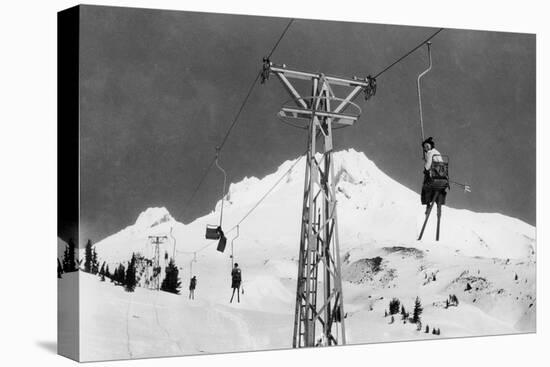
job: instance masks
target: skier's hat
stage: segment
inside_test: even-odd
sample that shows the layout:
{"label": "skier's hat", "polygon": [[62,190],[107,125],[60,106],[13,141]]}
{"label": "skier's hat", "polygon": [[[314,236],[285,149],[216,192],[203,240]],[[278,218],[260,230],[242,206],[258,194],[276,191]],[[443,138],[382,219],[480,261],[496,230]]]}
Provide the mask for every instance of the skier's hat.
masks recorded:
{"label": "skier's hat", "polygon": [[433,137],[429,136],[431,137],[429,137],[423,141],[421,145],[424,146],[424,144],[428,143],[428,145],[429,143],[432,149],[435,148],[435,144],[433,140]]}

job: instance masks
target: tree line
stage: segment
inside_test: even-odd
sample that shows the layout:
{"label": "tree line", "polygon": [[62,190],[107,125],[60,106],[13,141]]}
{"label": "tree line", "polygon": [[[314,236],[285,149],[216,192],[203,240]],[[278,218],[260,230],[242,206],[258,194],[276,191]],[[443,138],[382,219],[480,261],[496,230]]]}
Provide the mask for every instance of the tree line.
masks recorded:
{"label": "tree line", "polygon": [[[82,262],[77,260],[75,243],[71,238],[67,244],[62,261],[57,258],[57,272],[58,278],[62,278],[62,274],[81,270],[87,273],[99,276],[101,281],[105,281],[107,278],[117,285],[123,286],[126,291],[133,292],[138,283],[137,268],[138,258],[134,252],[126,266],[122,263],[117,266],[112,273],[105,261],[99,267],[99,256],[91,240],[87,241],[85,248],[83,269],[80,268]],[[165,269],[165,276],[161,284],[160,290],[176,294],[180,294],[181,282],[179,276],[179,270],[176,265],[175,260],[171,258],[168,265]],[[156,276],[160,276],[160,267],[156,273]]]}

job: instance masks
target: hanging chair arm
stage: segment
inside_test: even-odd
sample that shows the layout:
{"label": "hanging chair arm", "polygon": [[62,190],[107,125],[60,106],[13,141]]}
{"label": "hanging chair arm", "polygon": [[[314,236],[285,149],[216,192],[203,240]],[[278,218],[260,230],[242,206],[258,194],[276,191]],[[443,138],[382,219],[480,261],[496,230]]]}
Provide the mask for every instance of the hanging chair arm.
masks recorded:
{"label": "hanging chair arm", "polygon": [[221,201],[221,205],[220,220],[219,224],[220,228],[222,226],[223,218],[224,200],[225,192],[227,177],[226,172],[219,164],[218,159],[219,161],[219,155],[220,149],[218,146],[216,149],[216,158],[215,163],[217,167],[223,174],[224,178],[222,192]]}
{"label": "hanging chair arm", "polygon": [[[429,59],[429,67],[418,76],[417,81],[417,90],[419,105],[420,127],[421,125],[421,137],[423,142],[425,139],[423,120],[422,102],[421,97],[421,89],[420,84],[421,78],[425,75],[431,70],[432,66],[431,47],[430,49],[431,43],[432,42],[426,42],[427,46]],[[423,154],[424,156],[424,151]]]}

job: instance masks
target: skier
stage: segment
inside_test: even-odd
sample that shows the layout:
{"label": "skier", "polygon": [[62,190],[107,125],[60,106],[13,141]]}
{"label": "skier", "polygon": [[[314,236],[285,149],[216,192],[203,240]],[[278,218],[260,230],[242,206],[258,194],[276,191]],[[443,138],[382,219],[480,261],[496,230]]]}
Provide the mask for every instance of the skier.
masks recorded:
{"label": "skier", "polygon": [[190,293],[189,294],[189,299],[193,299],[194,301],[194,291],[196,287],[197,281],[196,276],[193,276],[190,281],[189,288]]}
{"label": "skier", "polygon": [[441,205],[445,205],[446,193],[446,189],[434,189],[431,185],[433,180],[432,167],[432,162],[442,162],[442,158],[440,152],[435,149],[435,144],[432,137],[429,137],[422,142],[422,146],[424,151],[424,177],[421,195],[421,201],[422,205],[426,205],[426,213],[427,213],[436,192],[439,192],[436,202],[439,216],[441,212]]}
{"label": "skier", "polygon": [[239,293],[241,285],[242,278],[241,275],[241,269],[239,268],[237,263],[235,263],[233,268],[231,272],[232,282],[231,286],[233,290],[232,295],[230,302],[231,304],[236,290],[237,296],[237,300],[240,304],[240,297]]}

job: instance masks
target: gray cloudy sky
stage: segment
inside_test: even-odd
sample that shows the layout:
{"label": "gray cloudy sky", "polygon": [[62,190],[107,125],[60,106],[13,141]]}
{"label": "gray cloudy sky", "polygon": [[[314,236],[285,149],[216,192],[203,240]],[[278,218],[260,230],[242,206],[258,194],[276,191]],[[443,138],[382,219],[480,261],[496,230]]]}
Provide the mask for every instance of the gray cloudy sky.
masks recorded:
{"label": "gray cloudy sky", "polygon": [[[81,15],[81,220],[83,237],[97,241],[134,222],[140,212],[150,206],[165,206],[176,219],[186,223],[210,211],[218,197],[222,178],[218,171],[212,170],[196,198],[188,208],[185,204],[232,121],[265,55],[270,51],[289,19],[200,13],[84,6]],[[423,81],[424,116],[426,133],[435,137],[438,150],[450,156],[452,178],[472,184],[473,192],[466,195],[454,187],[447,199],[449,206],[487,212],[500,212],[535,224],[535,35],[447,29],[433,40],[433,68]],[[426,49],[421,49],[380,77],[376,96],[371,101],[357,100],[363,111],[360,122],[353,127],[339,131],[335,135],[335,149],[353,148],[363,152],[385,172],[408,187],[418,191],[422,177],[416,84],[416,77],[427,65]],[[296,19],[271,59],[295,68],[344,76],[375,74],[434,32],[434,28],[412,27]],[[281,124],[275,116],[283,102],[290,99],[277,80],[271,80],[266,84],[257,86],[223,150],[221,160],[233,183],[251,175],[260,177],[275,170],[282,161],[296,157],[305,150],[303,133]]]}

